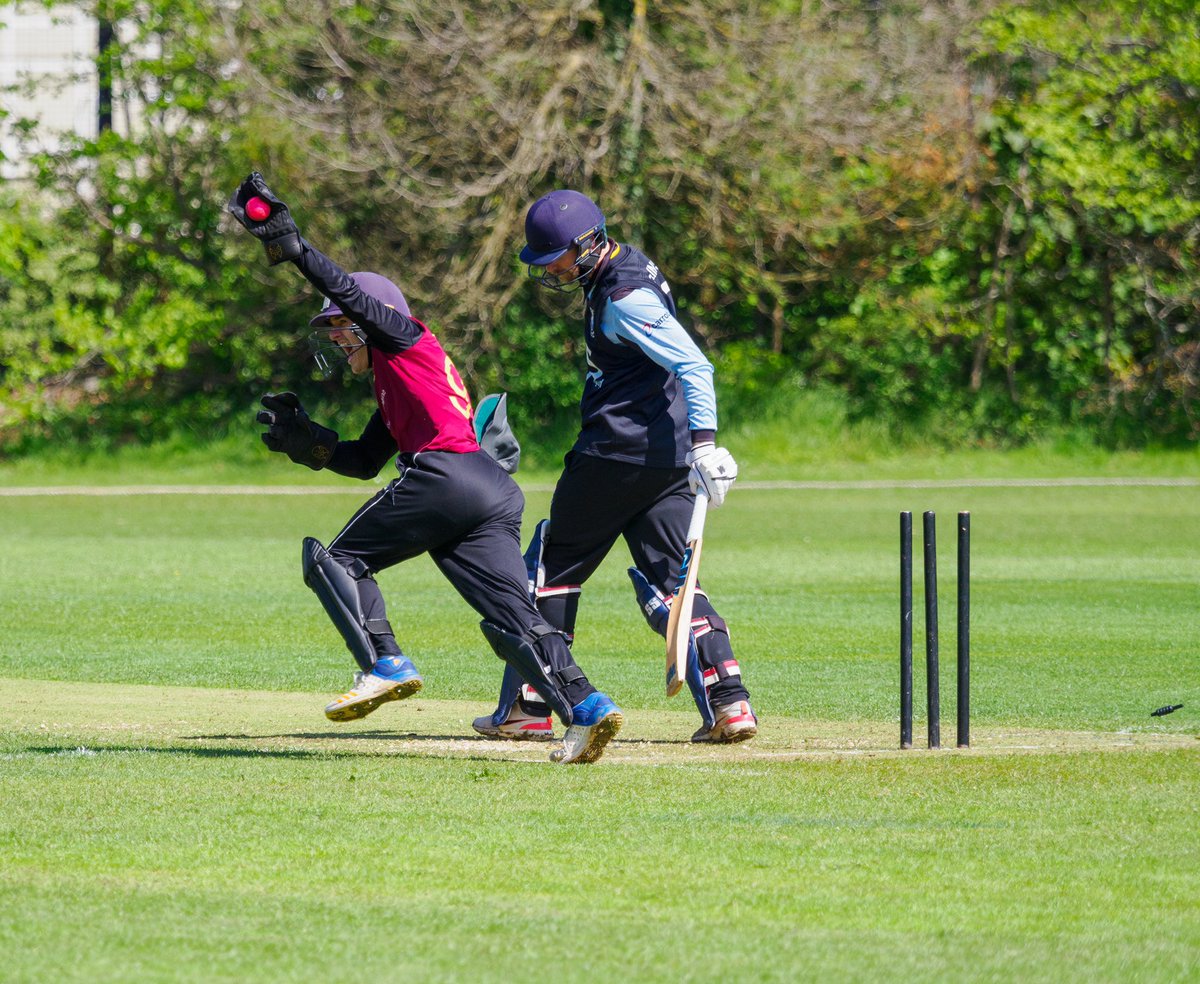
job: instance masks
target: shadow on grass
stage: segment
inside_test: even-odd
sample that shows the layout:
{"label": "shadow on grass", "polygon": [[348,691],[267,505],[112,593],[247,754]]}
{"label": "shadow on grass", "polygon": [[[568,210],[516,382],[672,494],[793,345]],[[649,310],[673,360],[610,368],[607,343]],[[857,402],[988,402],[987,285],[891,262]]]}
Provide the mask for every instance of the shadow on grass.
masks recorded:
{"label": "shadow on grass", "polygon": [[[458,761],[478,761],[492,763],[528,764],[531,760],[527,758],[508,759],[476,754],[440,754],[434,752],[386,751],[367,750],[363,751],[312,749],[217,748],[200,746],[138,745],[45,745],[24,747],[0,754],[0,759],[12,759],[24,757],[71,757],[88,758],[116,754],[171,755],[207,759],[233,758],[295,760],[342,760],[351,761],[371,758],[414,759],[419,760],[442,759]],[[182,736],[184,741],[213,740],[252,740],[275,737],[306,737],[302,736],[240,736]],[[473,741],[466,737],[446,739],[440,736],[381,735],[374,736],[406,740]],[[310,737],[323,738],[328,735],[318,734]]]}
{"label": "shadow on grass", "polygon": [[[518,742],[492,739],[476,734],[420,734],[412,732],[375,730],[358,732],[310,732],[267,734],[224,734],[181,736],[184,740],[205,740],[222,741],[286,739],[309,740],[387,740],[483,743],[488,747],[533,748],[553,745],[559,738],[549,741],[522,741]],[[694,744],[685,739],[623,738],[618,739],[623,744],[678,746]]]}
{"label": "shadow on grass", "polygon": [[444,735],[420,734],[412,732],[376,730],[357,732],[310,732],[267,734],[251,734],[247,733],[180,736],[185,740],[207,740],[220,741],[284,739],[323,740],[331,739],[340,741],[357,739],[374,740],[437,741],[479,742],[488,740],[481,736],[467,735]]}
{"label": "shadow on grass", "polygon": [[330,753],[312,750],[296,750],[226,749],[195,747],[149,746],[79,745],[65,746],[38,746],[26,748],[11,754],[16,755],[28,755],[89,757],[116,753],[159,754],[187,755],[204,758],[237,757],[267,757],[301,759],[309,758],[356,757],[348,753]]}

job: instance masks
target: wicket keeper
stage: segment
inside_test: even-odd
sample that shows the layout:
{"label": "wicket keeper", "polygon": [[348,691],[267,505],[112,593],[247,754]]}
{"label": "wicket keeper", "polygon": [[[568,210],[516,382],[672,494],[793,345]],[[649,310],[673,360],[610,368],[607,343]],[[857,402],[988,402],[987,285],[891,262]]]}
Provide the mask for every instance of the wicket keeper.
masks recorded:
{"label": "wicket keeper", "polygon": [[264,443],[297,463],[365,480],[374,477],[396,452],[399,476],[365,502],[326,546],[310,536],[303,541],[302,568],[305,583],[317,596],[360,667],[352,688],[328,705],[325,714],[333,721],[358,720],[386,702],[411,696],[422,687],[422,677],[399,645],[374,574],[425,552],[467,602],[484,618],[480,625],[490,646],[520,680],[568,726],[563,746],[550,755],[555,762],[594,762],[624,721],[619,707],[591,685],[576,663],[564,635],[547,624],[529,597],[519,543],[524,497],[512,478],[477,443],[470,398],[454,365],[430,330],[413,316],[399,287],[376,272],[348,274],[301,237],[286,205],[272,193],[257,171],[242,182],[227,205],[231,215],[264,244],[271,265],[290,261],[327,299],[312,321],[319,365],[329,367],[331,354],[342,357],[354,375],[371,376],[378,407],[358,439],[342,440],[336,432],[311,421],[293,393],[267,394],[257,420],[267,426]]}

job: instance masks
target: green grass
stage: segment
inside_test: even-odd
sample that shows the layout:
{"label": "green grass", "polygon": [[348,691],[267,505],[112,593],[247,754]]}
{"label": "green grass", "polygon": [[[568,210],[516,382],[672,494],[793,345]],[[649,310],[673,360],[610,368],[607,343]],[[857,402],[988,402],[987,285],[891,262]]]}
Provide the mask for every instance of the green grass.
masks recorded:
{"label": "green grass", "polygon": [[[1200,498],[1195,487],[1122,487],[1114,488],[991,488],[940,490],[738,490],[708,524],[703,581],[729,623],[762,712],[835,720],[886,719],[895,713],[898,509],[936,509],[941,519],[939,554],[942,645],[947,676],[954,653],[954,514],[961,507],[973,514],[972,631],[976,719],[1040,727],[1120,728],[1142,726],[1152,706],[1200,698],[1200,652],[1195,644],[1200,605],[1200,546],[1191,531],[1200,523]],[[0,579],[7,603],[0,615],[0,676],[254,688],[269,664],[273,689],[334,690],[344,685],[349,659],[299,575],[298,543],[305,534],[328,540],[361,499],[362,488],[350,482],[346,496],[81,496],[5,498]],[[423,558],[379,576],[400,638],[441,697],[492,700],[498,664],[487,652],[473,612],[451,591],[429,561]],[[600,684],[634,706],[662,709],[657,638],[641,623],[626,574],[627,556],[618,547],[585,590],[576,644],[580,661]],[[918,534],[916,639],[922,639],[920,540]],[[549,495],[530,493],[526,517],[544,515]],[[953,686],[946,679],[942,714],[954,713]]]}
{"label": "green grass", "polygon": [[713,959],[729,965],[732,979],[1183,980],[1193,976],[1200,931],[1196,916],[1196,751],[1185,746],[1036,755],[782,755],[779,749],[809,727],[781,726],[762,759],[751,749],[679,749],[660,720],[634,722],[632,739],[597,768],[553,768],[532,751],[456,741],[467,704],[414,700],[398,734],[367,721],[338,730],[317,719],[318,696],[68,685],[39,694],[4,681],[0,693],[15,716],[0,752],[0,790],[7,806],[0,820],[0,883],[15,905],[0,932],[12,979],[265,980],[503,980],[560,952],[578,976],[644,980],[710,979]]}
{"label": "green grass", "polygon": [[[345,728],[326,723],[319,708],[349,682],[350,658],[298,577],[300,537],[329,538],[370,489],[346,481],[346,495],[0,497],[0,701],[0,888],[5,980],[215,981],[320,979],[497,981],[538,974],[624,980],[793,980],[1200,981],[1200,646],[1200,493],[1193,487],[736,490],[709,522],[702,578],[727,620],[763,725],[757,741],[728,749],[688,746],[695,711],[661,693],[661,645],[637,613],[619,548],[585,590],[576,651],[587,673],[626,708],[627,729],[595,768],[552,768],[543,749],[469,740],[469,719],[491,705],[499,672],[470,613],[425,559],[380,575],[399,637],[428,680],[422,695]],[[953,744],[954,512],[973,512],[973,750],[897,753],[897,511],[938,510],[944,743]],[[963,456],[959,472],[943,461],[937,475],[1200,474],[1184,455],[1050,471],[1046,461]],[[880,477],[848,467],[791,478]],[[548,494],[530,492],[527,521],[545,513]],[[176,474],[146,466],[137,479],[169,484]],[[917,667],[917,734],[923,733],[923,675]],[[915,639],[922,640],[919,533]],[[48,468],[40,479],[9,484],[61,484],[64,476]],[[1154,706],[1183,702],[1173,716],[1150,718]],[[273,469],[255,485],[304,472]]]}
{"label": "green grass", "polygon": [[522,967],[566,964],[574,977],[638,980],[709,980],[714,958],[729,964],[733,979],[763,981],[916,979],[1074,981],[1186,980],[1196,972],[1196,750],[1174,747],[1020,755],[898,753],[756,759],[750,747],[675,751],[642,722],[607,762],[593,768],[556,768],[492,744],[448,751],[470,706],[431,700],[406,710],[416,736],[382,732],[374,721],[336,730],[316,719],[317,697],[85,685],[21,688],[6,680],[0,690],[15,716],[2,740],[1,884],[14,905],[0,930],[11,980],[508,980]]}
{"label": "green grass", "polygon": [[[1161,476],[1200,476],[1200,447],[1112,451],[1096,445],[1086,434],[1066,432],[1046,436],[1014,451],[938,441],[925,432],[897,433],[883,421],[849,422],[842,398],[831,392],[789,384],[759,401],[722,400],[722,439],[737,456],[743,480],[820,479],[921,479],[959,477],[1156,475]],[[254,405],[245,407],[244,424],[231,429],[195,427],[153,444],[98,445],[92,449],[68,443],[0,463],[0,485],[175,483],[326,485],[346,481],[333,475],[292,466],[281,456],[268,453],[259,440]],[[572,416],[542,432],[520,434],[525,450],[519,479],[536,486],[554,482],[564,452],[574,438]],[[366,390],[355,403],[351,392],[346,395],[346,413],[355,425],[367,416]],[[358,433],[349,421],[341,427],[348,434]]]}

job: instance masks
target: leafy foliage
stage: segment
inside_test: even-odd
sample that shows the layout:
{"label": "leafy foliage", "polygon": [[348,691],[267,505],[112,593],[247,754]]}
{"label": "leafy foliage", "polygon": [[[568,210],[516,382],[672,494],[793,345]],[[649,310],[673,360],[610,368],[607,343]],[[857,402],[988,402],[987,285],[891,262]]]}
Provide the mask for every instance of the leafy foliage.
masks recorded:
{"label": "leafy foliage", "polygon": [[401,281],[417,315],[438,330],[479,393],[507,387],[518,427],[544,433],[571,419],[582,369],[575,315],[538,294],[515,262],[526,204],[551,186],[575,186],[597,197],[617,237],[642,244],[670,276],[684,319],[719,361],[723,396],[744,419],[783,385],[839,386],[851,417],[927,429],[950,440],[1022,441],[1057,427],[1088,428],[1104,443],[1189,442],[1200,436],[1196,172],[1200,135],[1200,17],[1183,0],[1119,1],[1085,12],[1066,2],[944,4],[935,0],[856,5],[623,0],[575,3],[396,0],[327,4],[320,17],[281,0],[236,7],[210,0],[108,2],[95,6],[121,28],[97,69],[113,82],[115,129],[44,154],[28,121],[0,120],[26,137],[33,182],[0,185],[0,311],[0,442],[12,450],[70,436],[101,443],[217,429],[245,415],[263,389],[298,388],[316,413],[345,402],[344,383],[309,381],[299,331],[316,299],[288,269],[270,269],[221,214],[228,192],[249,169],[264,170],[311,240],[352,269],[380,269]]}

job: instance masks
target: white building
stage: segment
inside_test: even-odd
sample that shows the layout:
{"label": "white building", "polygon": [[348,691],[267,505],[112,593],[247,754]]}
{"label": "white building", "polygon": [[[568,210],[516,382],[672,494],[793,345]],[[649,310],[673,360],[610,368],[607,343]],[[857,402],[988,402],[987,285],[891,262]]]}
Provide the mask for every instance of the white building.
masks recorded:
{"label": "white building", "polygon": [[19,3],[14,7],[0,8],[0,108],[8,115],[0,119],[0,178],[21,178],[27,171],[14,127],[25,119],[38,121],[36,148],[54,151],[60,144],[59,134],[72,133],[91,138],[98,134],[100,94],[96,64],[99,45],[99,27],[96,19],[83,9],[64,5],[49,11],[37,4]]}

